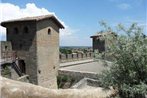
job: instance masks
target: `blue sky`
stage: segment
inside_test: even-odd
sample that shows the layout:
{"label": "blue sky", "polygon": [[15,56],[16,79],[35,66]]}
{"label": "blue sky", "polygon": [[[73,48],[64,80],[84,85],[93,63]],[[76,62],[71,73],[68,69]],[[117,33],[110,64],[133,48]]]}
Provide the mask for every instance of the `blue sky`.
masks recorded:
{"label": "blue sky", "polygon": [[114,27],[116,24],[121,23],[127,25],[131,24],[133,22],[138,22],[141,26],[145,27],[146,26],[147,18],[146,20],[147,14],[147,4],[146,0],[2,0],[1,4],[2,3],[9,3],[18,6],[22,9],[26,9],[26,4],[31,3],[35,4],[36,7],[40,8],[44,8],[50,12],[54,12],[59,19],[65,23],[68,28],[67,33],[60,37],[60,45],[65,46],[91,46],[92,44],[92,40],[91,42],[90,36],[101,30],[101,28],[98,21],[105,20],[110,26]]}

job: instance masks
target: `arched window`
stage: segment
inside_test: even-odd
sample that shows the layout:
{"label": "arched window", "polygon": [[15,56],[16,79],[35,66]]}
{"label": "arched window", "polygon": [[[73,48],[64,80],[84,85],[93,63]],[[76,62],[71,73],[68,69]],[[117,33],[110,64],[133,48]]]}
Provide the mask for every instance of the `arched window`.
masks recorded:
{"label": "arched window", "polygon": [[16,26],[13,31],[16,35],[17,34],[20,32],[18,32],[18,28]]}
{"label": "arched window", "polygon": [[49,27],[48,31],[48,35],[52,34],[51,33],[51,29]]}
{"label": "arched window", "polygon": [[23,33],[27,33],[25,34],[29,33],[29,31],[28,27],[24,27],[23,32]]}

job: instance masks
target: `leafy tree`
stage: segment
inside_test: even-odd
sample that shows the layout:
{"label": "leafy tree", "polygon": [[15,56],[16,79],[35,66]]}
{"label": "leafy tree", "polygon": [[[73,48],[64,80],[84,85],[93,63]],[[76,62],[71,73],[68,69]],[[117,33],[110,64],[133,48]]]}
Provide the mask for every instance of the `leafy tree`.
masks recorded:
{"label": "leafy tree", "polygon": [[[107,48],[106,53],[111,53],[111,57],[115,59],[113,59],[114,64],[111,66],[109,70],[105,70],[100,76],[100,80],[101,80],[103,86],[107,88],[112,87],[113,87],[118,90],[118,93],[121,98],[145,98],[145,95],[147,95],[147,38],[143,33],[143,29],[140,27],[135,23],[134,23],[128,28],[127,28],[120,24],[118,25],[116,33],[121,34],[121,35],[116,36],[116,41],[110,44]],[[104,26],[105,32],[114,32],[111,28],[107,26],[105,22],[101,22],[101,25]],[[105,37],[105,39],[110,40],[109,42],[111,42],[110,38],[109,37]]]}
{"label": "leafy tree", "polygon": [[60,47],[60,52],[64,54],[71,54],[72,52],[72,50],[71,49],[61,48]]}

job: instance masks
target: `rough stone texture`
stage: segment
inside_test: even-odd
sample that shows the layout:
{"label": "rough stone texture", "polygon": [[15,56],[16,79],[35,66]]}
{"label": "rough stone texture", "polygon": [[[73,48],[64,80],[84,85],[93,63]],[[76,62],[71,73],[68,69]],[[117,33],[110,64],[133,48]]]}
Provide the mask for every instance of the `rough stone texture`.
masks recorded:
{"label": "rough stone texture", "polygon": [[61,63],[75,61],[80,60],[93,58],[93,53],[83,53],[85,54],[80,53],[76,53],[74,54],[62,54],[58,55],[60,56],[60,61]]}
{"label": "rough stone texture", "polygon": [[50,88],[57,88],[57,84],[56,80],[57,72],[59,65],[59,28],[64,28],[54,16],[46,15],[44,16],[36,17],[30,18],[32,17],[27,18],[9,21],[5,22],[1,22],[3,23],[1,24],[7,28],[7,41],[10,41],[12,45],[12,50],[14,51],[13,58],[18,58],[24,61],[25,62],[24,66],[26,70],[25,74],[29,75],[29,81],[34,84],[39,85]]}
{"label": "rough stone texture", "polygon": [[12,54],[12,49],[11,42],[6,41],[8,42],[4,41],[0,41],[0,47],[1,45],[0,54],[1,55],[0,58],[10,58]]}
{"label": "rough stone texture", "polygon": [[[98,33],[95,35],[91,36],[92,40],[93,47],[93,51],[98,50],[100,51],[98,52],[105,52],[103,51],[107,50],[108,45],[112,44],[113,42],[114,44],[116,39],[115,38],[117,35],[113,32],[100,32],[102,33]],[[101,38],[104,39],[102,38],[107,37],[107,40],[106,38],[103,40],[101,40]]]}
{"label": "rough stone texture", "polygon": [[[7,41],[10,41],[12,45],[12,50],[14,51],[13,58],[18,57],[20,59],[24,60],[26,65],[25,68],[26,66],[26,74],[30,75],[29,76],[30,83],[37,84],[38,84],[37,77],[37,61],[36,52],[37,54],[36,49],[37,45],[36,44],[36,24],[35,22],[31,22],[25,21],[23,22],[9,23],[6,25],[7,29]],[[28,33],[25,33],[24,30],[25,27],[29,28],[28,29]],[[15,29],[16,27],[18,32],[15,31]],[[15,77],[14,79],[16,80]]]}
{"label": "rough stone texture", "polygon": [[58,70],[59,75],[63,76],[61,75],[63,75],[74,78],[74,79],[79,80],[86,77],[87,78],[97,79],[98,77],[97,76],[98,74],[93,72],[89,72],[77,71],[69,70],[65,70],[59,69],[59,72]]}
{"label": "rough stone texture", "polygon": [[10,69],[11,75],[10,79],[17,80],[18,77],[19,79],[19,76],[13,68],[11,67]]}
{"label": "rough stone texture", "polygon": [[[52,21],[48,20],[44,20],[37,23],[37,56],[38,60],[37,58],[38,71],[41,71],[39,72],[41,73],[37,72],[38,82],[38,84],[44,86],[44,87],[46,86],[52,88],[57,88],[57,84],[56,77],[59,64],[59,27],[57,27],[57,25]],[[48,31],[49,28],[51,30],[50,34],[47,33]],[[45,25],[42,25],[43,24]]]}
{"label": "rough stone texture", "polygon": [[88,88],[86,87],[93,88],[98,88],[99,86],[99,89],[103,89],[100,87],[101,85],[100,81],[93,79],[88,78],[84,78],[82,79],[77,83],[70,88],[86,89]]}
{"label": "rough stone texture", "polygon": [[1,86],[0,84],[1,94],[1,98],[108,98],[108,96],[111,96],[114,92],[114,90],[111,90],[105,91],[101,89],[95,89],[97,88],[93,89],[63,89],[65,90],[61,89],[58,90],[54,89],[50,89],[44,88],[40,86],[33,85],[28,83],[25,83],[17,81],[11,80],[6,78],[0,77],[0,82]]}
{"label": "rough stone texture", "polygon": [[98,50],[100,51],[98,52],[102,52],[105,51],[105,41],[102,40],[102,41],[98,38],[93,38],[93,51]]}

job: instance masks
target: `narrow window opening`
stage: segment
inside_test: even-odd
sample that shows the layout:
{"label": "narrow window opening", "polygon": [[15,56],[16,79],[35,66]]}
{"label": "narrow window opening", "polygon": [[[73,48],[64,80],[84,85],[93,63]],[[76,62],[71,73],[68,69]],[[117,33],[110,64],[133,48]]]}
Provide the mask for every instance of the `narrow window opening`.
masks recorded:
{"label": "narrow window opening", "polygon": [[5,50],[7,50],[8,46],[5,46]]}
{"label": "narrow window opening", "polygon": [[24,27],[23,32],[23,33],[27,33],[25,34],[29,33],[29,31],[28,27]]}
{"label": "narrow window opening", "polygon": [[49,27],[48,31],[48,35],[52,34],[51,33],[51,29]]}
{"label": "narrow window opening", "polygon": [[19,33],[18,30],[19,29],[15,27],[14,29],[14,33],[17,34]]}

